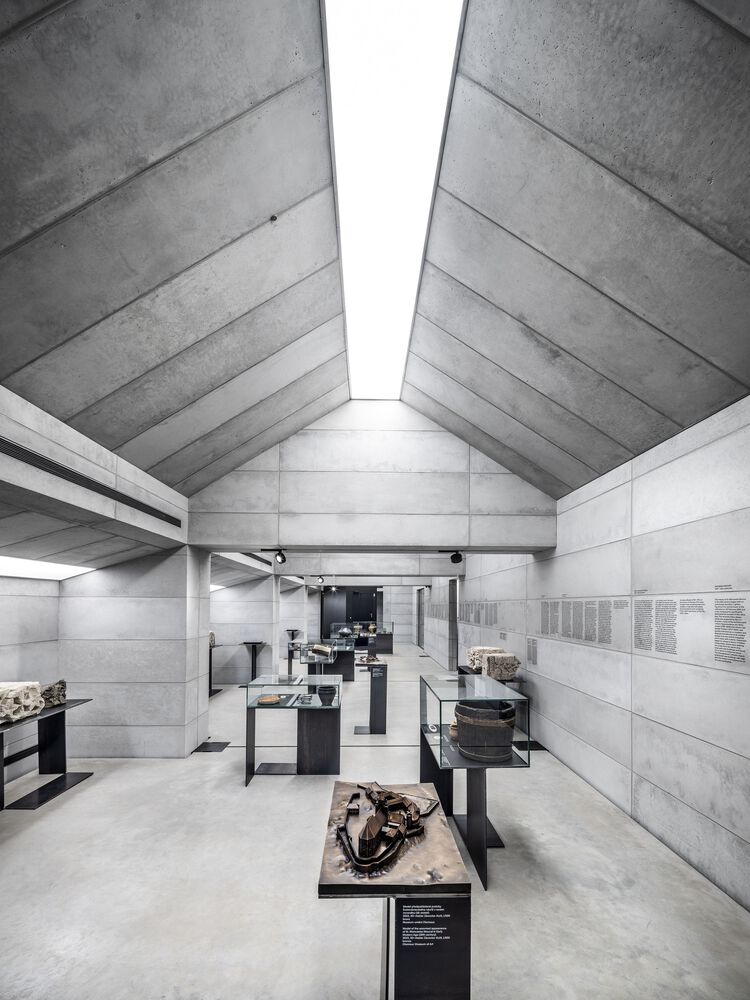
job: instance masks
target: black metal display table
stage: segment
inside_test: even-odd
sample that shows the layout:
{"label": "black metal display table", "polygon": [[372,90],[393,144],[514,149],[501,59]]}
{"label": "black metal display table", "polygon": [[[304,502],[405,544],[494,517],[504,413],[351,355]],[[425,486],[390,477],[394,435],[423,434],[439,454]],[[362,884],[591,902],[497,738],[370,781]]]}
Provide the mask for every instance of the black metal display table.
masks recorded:
{"label": "black metal display table", "polygon": [[240,644],[250,648],[251,656],[251,680],[255,680],[257,675],[257,650],[266,644],[265,641],[244,641]]}
{"label": "black metal display table", "polygon": [[[338,774],[340,770],[340,756],[341,710],[340,693],[342,680],[340,676],[329,677],[322,675],[263,675],[247,686],[245,779],[246,787],[256,774]],[[293,708],[297,713],[297,764],[281,763],[255,763],[256,738],[256,711],[281,711]],[[337,689],[329,704],[324,703],[317,688],[331,686]],[[279,697],[279,702],[263,704],[259,699],[268,694]]]}
{"label": "black metal display table", "polygon": [[209,645],[209,660],[208,683],[208,696],[210,698],[220,693],[225,689],[221,688],[214,688],[213,683],[213,649],[221,647],[223,644],[220,643],[213,646]]}
{"label": "black metal display table", "polygon": [[[517,691],[485,675],[444,675],[420,676],[420,781],[431,781],[435,786],[446,815],[452,816],[485,889],[488,883],[487,849],[506,846],[486,815],[486,769],[513,768],[527,768],[530,764],[530,748],[528,699]],[[487,751],[487,747],[463,746],[459,743],[460,735],[451,733],[451,725],[457,706],[462,703],[477,706],[513,705],[515,719],[505,731],[507,738],[506,757],[491,762],[482,758]],[[466,815],[453,815],[453,771],[457,769],[466,770]],[[503,751],[491,747],[488,753],[500,756]]]}
{"label": "black metal display table", "polygon": [[387,717],[387,663],[379,661],[369,664],[370,681],[369,686],[369,725],[354,725],[354,735],[385,734]]}
{"label": "black metal display table", "polygon": [[[38,714],[13,722],[0,725],[0,758],[5,766],[38,752],[39,763],[38,770],[40,774],[57,774],[56,778],[8,805],[8,809],[34,810],[89,777],[94,772],[67,772],[65,712],[89,702],[93,699],[71,699],[62,705],[44,709]],[[38,745],[4,758],[4,734],[14,729],[35,721],[38,725]],[[5,808],[4,795],[4,781],[0,781],[0,810]]]}
{"label": "black metal display table", "polygon": [[[425,818],[425,833],[408,841],[392,865],[371,875],[354,872],[336,836],[336,828],[346,818],[348,802],[358,786],[352,782],[335,781],[318,887],[319,898],[383,897],[381,978],[379,998],[388,1000],[471,1000],[471,883],[442,809],[438,807]],[[406,795],[419,804],[435,798],[437,790],[430,784],[388,785],[389,789]]]}

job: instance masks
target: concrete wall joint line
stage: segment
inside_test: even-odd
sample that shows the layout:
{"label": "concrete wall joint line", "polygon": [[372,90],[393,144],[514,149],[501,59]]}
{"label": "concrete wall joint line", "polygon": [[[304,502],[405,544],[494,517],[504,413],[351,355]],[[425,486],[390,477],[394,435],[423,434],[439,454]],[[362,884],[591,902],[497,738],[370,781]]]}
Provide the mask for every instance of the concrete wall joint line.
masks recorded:
{"label": "concrete wall joint line", "polygon": [[[531,383],[525,381],[496,361],[462,340],[450,331],[446,329],[440,324],[417,310],[417,315],[424,319],[429,323],[442,331],[445,335],[449,337],[464,348],[471,351],[505,373],[510,378],[514,381],[545,401],[551,401],[558,407],[571,415],[594,430],[600,435],[615,444],[626,452],[633,458],[634,454],[631,449],[582,415],[560,402],[552,396],[545,393],[538,389]],[[520,321],[505,310],[493,303],[491,303],[473,289],[467,289],[471,292],[481,298],[495,309],[508,315],[527,329],[531,331],[542,339],[547,340],[544,336],[524,322]],[[410,348],[410,353],[434,367],[433,362],[412,348]],[[561,353],[573,357],[569,352],[555,344],[555,349]],[[465,288],[469,288],[452,275],[448,276],[453,280]],[[613,384],[612,380],[598,372],[596,374],[600,377]],[[448,274],[431,262],[429,263],[442,273]],[[477,391],[467,386],[463,387],[472,392]],[[524,423],[531,431],[535,429]],[[499,409],[501,409],[496,402],[492,403]],[[578,456],[574,456],[580,461],[583,461]],[[602,470],[602,474],[607,471],[612,470]],[[487,398],[475,393],[482,398]],[[575,358],[582,364],[586,364]],[[493,401],[486,400],[488,403]],[[535,433],[541,433],[536,430]],[[464,385],[460,381],[459,384]]]}
{"label": "concrete wall joint line", "polygon": [[[745,258],[733,248],[707,233],[696,223],[682,216],[674,209],[637,185],[632,181],[624,177],[553,129],[530,116],[518,106],[495,92],[466,73],[461,71],[460,75],[466,80],[492,97],[541,130],[546,132],[592,162],[622,183],[636,191],[706,239],[745,264],[750,264],[750,260]],[[744,43],[748,39],[739,33]],[[717,18],[718,23],[727,24]]]}
{"label": "concrete wall joint line", "polygon": [[[6,372],[4,378],[9,379],[31,363],[40,359],[111,318],[123,310],[145,299],[150,295],[167,286],[179,277],[198,267],[264,226],[269,225],[266,219],[258,224],[243,232],[155,284],[144,289],[132,298],[106,313],[87,325],[61,340],[12,371]],[[332,186],[329,182],[298,201],[279,210],[278,216],[294,209],[322,193]],[[0,252],[0,261],[4,254]]]}
{"label": "concrete wall joint line", "polygon": [[[100,191],[95,195],[63,213],[56,218],[23,237],[0,251],[0,261],[51,230],[60,225],[119,190],[124,189],[140,177],[170,161],[186,150],[268,105],[282,95],[299,86],[322,71],[319,65],[309,73],[283,88],[206,130],[145,166],[139,169]],[[237,241],[232,239],[226,246]],[[1,46],[5,37],[0,37]]]}

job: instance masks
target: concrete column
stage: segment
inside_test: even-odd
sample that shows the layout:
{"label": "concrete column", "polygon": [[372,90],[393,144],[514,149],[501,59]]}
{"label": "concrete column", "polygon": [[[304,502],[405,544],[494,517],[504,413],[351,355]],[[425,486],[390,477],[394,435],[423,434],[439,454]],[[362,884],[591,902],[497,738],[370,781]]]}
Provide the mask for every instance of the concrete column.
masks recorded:
{"label": "concrete column", "polygon": [[205,734],[206,706],[200,690],[207,685],[207,627],[200,609],[208,594],[208,557],[185,546],[166,553],[144,557],[64,581],[60,585],[59,614],[59,673],[68,680],[70,698],[93,698],[92,703],[71,713],[68,722],[68,745],[70,756],[183,757],[190,753]]}

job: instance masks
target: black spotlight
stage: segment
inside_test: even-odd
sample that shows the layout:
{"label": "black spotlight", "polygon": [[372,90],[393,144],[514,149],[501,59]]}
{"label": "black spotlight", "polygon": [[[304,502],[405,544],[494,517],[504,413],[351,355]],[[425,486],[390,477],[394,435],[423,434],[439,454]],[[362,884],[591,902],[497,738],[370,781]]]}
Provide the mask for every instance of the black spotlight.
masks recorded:
{"label": "black spotlight", "polygon": [[460,564],[463,560],[463,555],[458,551],[456,551],[451,554],[450,559],[453,564]]}
{"label": "black spotlight", "polygon": [[286,561],[286,557],[282,549],[276,551],[274,558],[276,562],[283,565]]}
{"label": "black spotlight", "polygon": [[321,575],[320,574],[317,578],[317,583],[322,585],[324,582],[324,577]]}

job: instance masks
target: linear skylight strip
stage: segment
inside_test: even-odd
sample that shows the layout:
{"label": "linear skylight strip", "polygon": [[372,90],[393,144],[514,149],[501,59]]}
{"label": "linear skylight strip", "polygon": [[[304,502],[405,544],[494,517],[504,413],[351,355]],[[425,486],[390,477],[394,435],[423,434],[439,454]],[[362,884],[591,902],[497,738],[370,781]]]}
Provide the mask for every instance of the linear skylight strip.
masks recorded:
{"label": "linear skylight strip", "polygon": [[401,390],[430,207],[461,16],[462,0],[326,0],[325,6],[335,155],[351,389],[353,398],[399,399]]}

